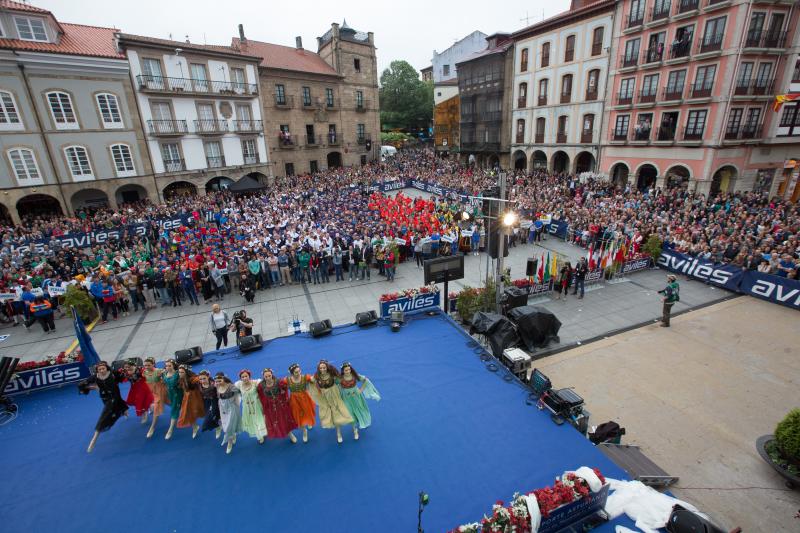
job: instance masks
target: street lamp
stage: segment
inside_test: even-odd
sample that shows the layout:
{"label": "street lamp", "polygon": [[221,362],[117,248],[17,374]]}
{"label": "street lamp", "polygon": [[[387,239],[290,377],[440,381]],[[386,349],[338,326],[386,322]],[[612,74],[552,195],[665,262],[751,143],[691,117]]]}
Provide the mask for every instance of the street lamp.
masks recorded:
{"label": "street lamp", "polygon": [[518,217],[516,213],[512,212],[507,212],[503,217],[503,225],[507,227],[513,226],[517,221]]}

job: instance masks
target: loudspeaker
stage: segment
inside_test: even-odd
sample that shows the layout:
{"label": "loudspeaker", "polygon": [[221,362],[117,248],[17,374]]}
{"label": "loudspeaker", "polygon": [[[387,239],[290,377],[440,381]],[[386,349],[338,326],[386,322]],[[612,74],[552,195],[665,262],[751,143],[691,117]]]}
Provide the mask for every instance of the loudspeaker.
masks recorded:
{"label": "loudspeaker", "polygon": [[175,351],[175,359],[177,364],[192,364],[202,362],[203,358],[203,353],[201,348],[197,346],[191,348]]}
{"label": "loudspeaker", "polygon": [[487,217],[498,218],[500,211],[500,202],[496,200],[490,200],[485,198],[500,198],[500,189],[499,185],[481,192],[483,197],[481,210],[484,216]]}
{"label": "loudspeaker", "polygon": [[142,358],[138,357],[133,357],[131,358],[126,358],[113,361],[111,364],[112,371],[116,372],[117,371],[123,369],[125,365],[128,361],[132,361],[135,365],[139,367],[143,366],[143,362]]}
{"label": "loudspeaker", "polygon": [[309,330],[313,338],[319,337],[331,333],[332,329],[332,324],[329,319],[325,319],[324,321],[311,323],[309,326]]}
{"label": "loudspeaker", "polygon": [[497,259],[499,255],[499,251],[501,240],[501,236],[502,234],[503,250],[503,257],[508,257],[509,253],[509,236],[503,232],[501,234],[501,223],[496,220],[490,220],[488,226],[488,230],[490,233],[488,240],[489,247],[488,251],[492,259]]}
{"label": "loudspeaker", "polygon": [[360,327],[364,327],[378,323],[378,318],[377,313],[373,310],[369,310],[371,311],[361,312],[356,315],[355,321]]}
{"label": "loudspeaker", "polygon": [[526,276],[531,277],[535,276],[538,268],[538,258],[528,258],[526,266]]}
{"label": "loudspeaker", "polygon": [[263,344],[262,338],[260,334],[255,335],[240,337],[239,346],[240,352],[245,353],[258,350],[262,348]]}

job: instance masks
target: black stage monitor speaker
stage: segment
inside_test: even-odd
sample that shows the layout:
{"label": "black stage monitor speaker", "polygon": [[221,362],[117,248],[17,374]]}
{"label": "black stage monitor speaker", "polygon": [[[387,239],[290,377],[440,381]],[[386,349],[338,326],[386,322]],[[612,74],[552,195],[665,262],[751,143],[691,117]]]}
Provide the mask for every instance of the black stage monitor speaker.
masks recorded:
{"label": "black stage monitor speaker", "polygon": [[332,330],[332,324],[329,319],[325,319],[325,320],[318,322],[311,323],[309,326],[309,330],[312,336],[316,338],[325,335],[330,334]]}
{"label": "black stage monitor speaker", "polygon": [[488,237],[488,251],[492,259],[497,259],[499,256],[499,252],[501,244],[501,239],[502,237],[503,257],[508,257],[509,253],[509,236],[505,232],[501,231],[501,225],[496,223],[496,221],[489,221],[488,227],[490,234]]}
{"label": "black stage monitor speaker", "polygon": [[241,338],[239,342],[239,346],[240,352],[245,353],[258,350],[262,348],[263,344],[262,338],[260,334],[245,336]]}
{"label": "black stage monitor speaker", "polygon": [[538,258],[528,258],[526,266],[526,276],[531,277],[535,276],[538,268]]}
{"label": "black stage monitor speaker", "polygon": [[378,322],[378,318],[377,313],[373,310],[362,312],[358,313],[355,318],[355,322],[361,327],[365,327],[367,326],[376,324]]}
{"label": "black stage monitor speaker", "polygon": [[175,359],[178,364],[192,364],[202,362],[203,358],[203,353],[201,348],[196,346],[197,347],[188,348],[183,350],[179,350],[175,352]]}

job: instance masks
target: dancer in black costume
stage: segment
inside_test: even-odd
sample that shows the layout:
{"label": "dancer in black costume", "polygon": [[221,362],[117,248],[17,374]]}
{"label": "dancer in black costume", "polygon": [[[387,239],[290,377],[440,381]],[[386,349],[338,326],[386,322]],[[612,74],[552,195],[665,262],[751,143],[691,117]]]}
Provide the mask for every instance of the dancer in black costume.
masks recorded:
{"label": "dancer in black costume", "polygon": [[86,453],[92,452],[100,433],[109,430],[122,415],[127,416],[128,406],[120,394],[119,383],[124,380],[124,376],[112,372],[107,362],[101,361],[96,365],[94,374],[79,384],[79,391],[83,394],[87,394],[92,390],[98,390],[99,394],[104,406],[96,425],[94,433]]}

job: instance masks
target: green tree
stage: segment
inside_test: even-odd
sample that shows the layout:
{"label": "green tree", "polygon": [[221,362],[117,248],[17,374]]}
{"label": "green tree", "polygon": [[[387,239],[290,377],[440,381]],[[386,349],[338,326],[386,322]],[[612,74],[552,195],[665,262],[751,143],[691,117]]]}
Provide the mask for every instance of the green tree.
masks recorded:
{"label": "green tree", "polygon": [[398,128],[407,129],[429,126],[432,119],[433,109],[433,85],[429,82],[424,82],[420,79],[419,74],[408,62],[401,60],[395,60],[382,72],[380,80],[381,86],[379,94],[380,100],[381,122],[384,129]]}

